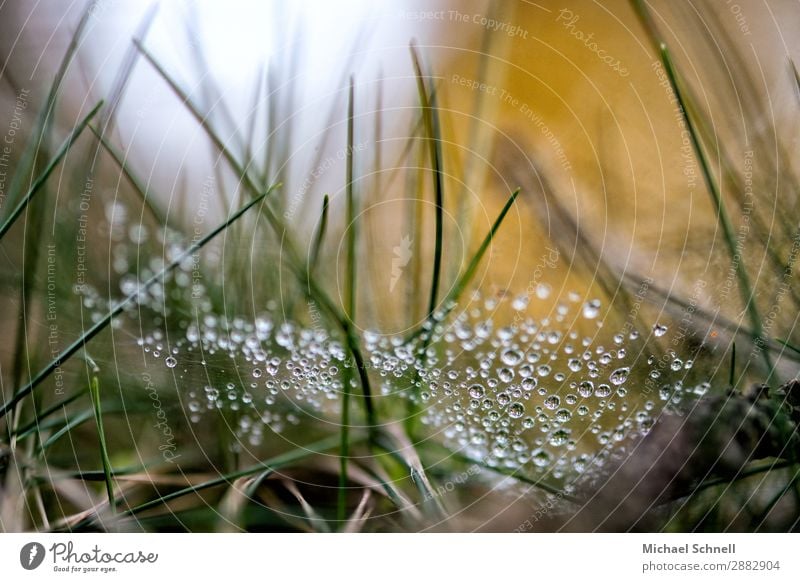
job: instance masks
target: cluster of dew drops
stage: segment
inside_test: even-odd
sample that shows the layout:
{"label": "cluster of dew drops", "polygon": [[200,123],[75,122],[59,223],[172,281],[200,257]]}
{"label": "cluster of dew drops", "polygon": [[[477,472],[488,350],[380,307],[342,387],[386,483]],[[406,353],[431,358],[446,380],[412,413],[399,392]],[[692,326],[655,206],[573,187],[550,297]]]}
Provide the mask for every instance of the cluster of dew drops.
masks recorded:
{"label": "cluster of dew drops", "polygon": [[[511,299],[486,297],[474,290],[465,309],[433,321],[417,339],[366,331],[360,337],[366,365],[381,407],[384,399],[415,401],[422,424],[445,445],[494,466],[528,472],[547,471],[556,478],[577,474],[602,465],[612,446],[645,434],[664,405],[678,402],[687,394],[702,396],[708,388],[707,382],[685,389],[682,378],[664,379],[665,372],[684,373],[693,366],[670,351],[666,360],[650,354],[638,332],[606,334],[602,331],[602,306],[599,300],[583,301],[579,294],[571,293],[555,307],[552,316],[537,321],[525,315],[531,296],[524,294]],[[334,418],[344,387],[343,370],[354,365],[344,344],[320,325],[306,326],[277,317],[276,302],[268,302],[265,311],[254,320],[215,313],[202,284],[193,279],[194,261],[188,258],[162,283],[143,289],[141,283],[183,251],[177,235],[166,241],[164,258],[156,257],[135,276],[129,272],[127,240],[121,240],[115,249],[114,268],[119,274],[121,295],[138,294],[125,313],[138,322],[143,306],[163,315],[170,303],[164,300],[168,283],[191,295],[194,313],[169,334],[157,326],[137,338],[138,347],[174,375],[191,423],[202,423],[205,416],[220,411],[237,411],[235,448],[245,441],[256,447],[269,432],[281,432],[286,426]],[[89,285],[77,289],[96,321],[111,307]],[[632,385],[649,377],[660,389],[645,396]],[[659,339],[668,333],[667,325],[655,324],[648,339]],[[131,242],[140,243],[147,233],[140,226],[130,232]],[[546,300],[550,288],[540,284],[534,296]],[[353,392],[358,391],[357,374],[350,374]],[[391,410],[408,409],[388,403]],[[574,328],[595,330],[581,334]]]}

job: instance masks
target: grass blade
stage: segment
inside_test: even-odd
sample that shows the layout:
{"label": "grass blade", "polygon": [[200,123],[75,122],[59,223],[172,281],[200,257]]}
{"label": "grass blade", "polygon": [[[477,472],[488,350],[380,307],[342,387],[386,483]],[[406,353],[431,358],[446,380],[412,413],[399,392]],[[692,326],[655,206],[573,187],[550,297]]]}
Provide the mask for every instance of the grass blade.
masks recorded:
{"label": "grass blade", "polygon": [[114,494],[112,476],[113,471],[109,457],[108,450],[103,423],[102,410],[100,399],[100,390],[98,377],[94,375],[90,387],[90,393],[95,420],[96,423],[106,490],[110,509],[114,513]]}
{"label": "grass blade", "polygon": [[[708,190],[717,213],[717,218],[723,231],[724,238],[732,260],[737,254],[734,232],[721,192],[717,184],[699,138],[696,127],[688,113],[687,107],[669,51],[666,45],[662,43],[660,47],[660,56],[672,88],[678,102],[696,154],[701,166]],[[741,263],[736,271],[740,286],[740,292],[751,322],[753,333],[752,340],[755,346],[763,347],[765,341],[762,321],[755,300],[754,292],[745,266]],[[760,349],[768,371],[774,370],[768,350]]]}
{"label": "grass blade", "polygon": [[6,234],[44,184],[50,175],[67,153],[89,123],[102,106],[103,102],[101,100],[80,123],[75,127],[56,154],[33,183],[29,189],[8,217],[0,227],[0,240]]}
{"label": "grass blade", "polygon": [[309,271],[313,272],[318,262],[319,256],[326,231],[328,219],[329,201],[329,195],[324,195],[319,227],[317,231],[310,256],[309,265]]}
{"label": "grass blade", "polygon": [[[354,324],[356,312],[356,213],[353,186],[353,177],[354,107],[354,78],[350,77],[347,118],[346,185],[346,207],[347,217],[346,221],[347,237],[346,271],[345,288],[345,316],[349,327]],[[345,524],[346,514],[349,450],[349,427],[350,391],[352,376],[351,367],[347,364],[343,368],[343,387],[341,409],[340,436],[340,465],[337,501],[337,518],[340,524]]]}
{"label": "grass blade", "polygon": [[42,370],[35,377],[0,408],[0,418],[4,417],[17,403],[27,396],[54,371],[98,334],[117,316],[143,292],[164,279],[165,276],[174,270],[188,257],[198,251],[219,234],[225,230],[254,206],[264,200],[278,185],[272,187],[266,192],[249,202],[225,221],[189,247],[168,265],[141,285],[138,290],[129,295],[71,345],[63,351]]}
{"label": "grass blade", "polygon": [[442,143],[438,110],[436,106],[435,92],[426,87],[420,59],[416,45],[412,42],[410,49],[416,77],[423,121],[429,146],[429,152],[433,173],[433,181],[435,201],[435,239],[433,269],[428,309],[428,319],[432,318],[436,308],[441,276],[443,241],[443,199],[444,193],[441,143]]}
{"label": "grass blade", "polygon": [[90,123],[89,128],[120,169],[141,199],[145,207],[150,213],[154,220],[161,225],[168,225],[167,218],[153,203],[152,197],[148,196],[147,189],[138,178],[130,169],[125,159],[115,147]]}
{"label": "grass blade", "polygon": [[[520,188],[516,188],[512,193],[476,252],[463,272],[456,281],[446,299],[443,314],[436,320],[442,320],[449,314],[458,302],[462,294],[473,278],[482,258],[492,241],[509,210],[516,200],[520,192]],[[419,335],[424,330],[418,330],[412,334],[409,340]]]}
{"label": "grass blade", "polygon": [[[346,318],[313,278],[305,265],[300,261],[297,246],[282,221],[268,205],[263,205],[262,211],[277,237],[282,240],[289,256],[289,264],[309,298],[317,302],[334,321],[343,333],[348,347],[357,365],[364,398],[364,406],[369,425],[375,426],[375,415],[369,378],[363,357],[360,352],[358,340]],[[179,98],[205,131],[211,140],[241,180],[241,184],[253,195],[257,195],[258,190],[251,178],[227,148],[205,118],[184,92],[140,42],[133,40],[137,47]]]}

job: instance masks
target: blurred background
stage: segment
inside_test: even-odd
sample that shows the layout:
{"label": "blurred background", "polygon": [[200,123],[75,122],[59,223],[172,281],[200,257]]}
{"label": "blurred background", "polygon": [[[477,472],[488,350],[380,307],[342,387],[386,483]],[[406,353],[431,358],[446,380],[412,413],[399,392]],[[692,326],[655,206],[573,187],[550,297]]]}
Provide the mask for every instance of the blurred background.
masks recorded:
{"label": "blurred background", "polygon": [[[730,384],[749,397],[755,384],[781,385],[797,377],[799,292],[794,271],[800,240],[796,155],[798,130],[797,29],[800,17],[795,2],[524,2],[248,2],[100,0],[92,4],[54,1],[0,5],[0,132],[4,130],[0,214],[6,219],[73,130],[102,99],[103,107],[55,167],[42,191],[2,239],[2,389],[7,399],[119,301],[232,214],[253,194],[280,183],[266,203],[285,229],[270,229],[262,216],[225,231],[201,255],[182,262],[174,283],[191,297],[174,295],[168,285],[138,301],[136,310],[48,377],[37,411],[99,374],[123,414],[112,438],[116,466],[136,466],[165,443],[126,408],[148,402],[141,373],[151,374],[193,469],[211,475],[246,466],[242,458],[280,449],[269,432],[241,445],[253,422],[318,433],[335,421],[324,404],[311,430],[302,409],[223,426],[230,438],[197,423],[193,403],[203,384],[225,384],[240,371],[214,336],[219,369],[213,351],[181,360],[179,377],[144,371],[171,352],[170,332],[183,338],[214,321],[256,321],[265,311],[275,329],[287,321],[317,331],[324,306],[303,297],[303,280],[293,278],[297,259],[313,273],[367,344],[407,335],[431,322],[430,275],[441,247],[441,277],[433,307],[443,311],[475,252],[516,188],[521,188],[456,311],[465,319],[487,318],[516,329],[526,317],[557,333],[588,339],[582,346],[601,355],[620,332],[647,335],[651,344],[627,350],[635,372],[627,397],[631,411],[660,412],[670,397],[653,404],[646,378],[668,373],[657,362],[681,361],[669,386],[707,382],[721,395]],[[533,501],[506,491],[476,509],[468,499],[499,490],[490,478],[460,500],[467,507],[455,528],[516,529]],[[52,460],[64,472],[71,461],[96,468],[95,426],[66,419]],[[35,498],[41,508],[68,502],[73,516],[98,503],[99,491],[76,485]],[[421,419],[444,441],[458,414],[448,393],[443,419],[434,406]],[[759,511],[771,514],[775,492],[795,482],[792,464],[771,483]],[[42,525],[42,518],[15,508],[6,511],[7,530]],[[350,302],[348,236],[357,231],[358,288]],[[660,41],[669,47],[689,128],[658,50]],[[315,485],[322,506],[336,479],[301,473],[296,480]],[[443,211],[441,245],[435,227],[439,192]],[[36,423],[36,413],[20,411],[15,424]],[[147,528],[179,528],[178,522],[154,520]],[[576,445],[578,453],[595,454],[595,441]],[[499,506],[511,516],[489,526]],[[599,421],[598,430],[614,432],[614,421]],[[452,368],[482,364],[449,359]],[[357,213],[350,217],[349,195],[357,199]],[[734,512],[709,528],[741,518]],[[391,520],[375,527],[400,530]]]}

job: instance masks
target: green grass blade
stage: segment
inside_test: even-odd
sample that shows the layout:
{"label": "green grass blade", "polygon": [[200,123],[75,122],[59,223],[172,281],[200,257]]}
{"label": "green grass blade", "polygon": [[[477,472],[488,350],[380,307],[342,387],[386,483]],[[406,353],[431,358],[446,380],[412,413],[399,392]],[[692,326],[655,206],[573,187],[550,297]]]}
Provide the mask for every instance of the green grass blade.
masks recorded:
{"label": "green grass blade", "polygon": [[322,245],[326,231],[328,219],[329,203],[329,195],[324,195],[320,221],[311,251],[309,263],[309,270],[313,272],[317,266]]}
{"label": "green grass blade", "polygon": [[[375,415],[369,378],[358,343],[358,339],[352,330],[345,316],[333,303],[311,275],[307,268],[300,260],[296,244],[282,221],[268,205],[263,205],[261,209],[277,237],[283,241],[289,258],[289,265],[308,296],[319,304],[343,332],[347,344],[357,364],[364,400],[365,412],[370,425],[375,425]],[[252,195],[256,195],[258,191],[253,181],[219,137],[203,115],[199,111],[185,93],[141,43],[134,41],[138,48],[195,118],[240,179],[242,184]]]}
{"label": "green grass blade", "polygon": [[776,340],[777,342],[783,345],[798,354],[800,354],[800,347],[798,347],[792,344],[785,340],[777,339]]}
{"label": "green grass blade", "polygon": [[69,418],[66,423],[43,443],[40,448],[40,452],[46,451],[49,448],[62,437],[67,434],[75,428],[90,420],[94,415],[93,409],[87,409]]}
{"label": "green grass blade", "polygon": [[87,331],[76,341],[63,351],[44,368],[35,377],[0,408],[0,418],[4,417],[17,403],[27,396],[54,371],[98,334],[116,317],[143,292],[162,280],[185,260],[201,249],[216,236],[225,230],[254,206],[264,200],[278,185],[272,187],[266,192],[249,202],[225,221],[192,245],[168,265],[141,285],[137,291],[129,295]]}
{"label": "green grass blade", "polygon": [[800,74],[795,63],[793,59],[789,59],[792,72],[796,87],[798,91],[798,97],[800,97]]}
{"label": "green grass blade", "polygon": [[500,227],[508,212],[516,200],[520,192],[520,188],[516,188],[512,193],[476,252],[465,269],[456,282],[447,298],[446,312],[449,312],[459,300],[474,276],[478,266]]}
{"label": "green grass blade", "polygon": [[38,413],[33,421],[13,432],[12,435],[17,435],[17,439],[22,439],[37,432],[41,432],[44,427],[42,424],[42,420],[59,411],[85,394],[83,391],[79,391]]}
{"label": "green grass blade", "polygon": [[[717,218],[723,232],[724,238],[732,260],[737,254],[734,230],[727,212],[725,203],[698,135],[696,127],[688,112],[687,105],[667,46],[662,43],[660,47],[660,55],[673,91],[680,107],[683,119],[687,126],[696,155],[700,163],[709,193],[717,213]],[[741,263],[736,271],[739,281],[742,300],[749,315],[753,332],[752,340],[755,345],[762,347],[765,341],[762,322],[756,302],[754,293],[746,267]],[[768,350],[762,349],[761,353],[763,357],[768,371],[772,372],[773,368],[770,355]]]}
{"label": "green grass blade", "polygon": [[[354,80],[351,76],[349,86],[347,121],[346,182],[345,187],[346,192],[347,232],[346,247],[345,312],[349,328],[355,322],[357,294],[356,283],[356,209],[354,197],[353,147],[354,139]],[[340,461],[339,484],[337,499],[337,518],[340,524],[346,524],[346,508],[349,453],[350,393],[352,375],[350,366],[346,364],[343,368],[343,385],[340,428]]]}
{"label": "green grass blade", "polygon": [[56,154],[33,183],[29,189],[8,217],[0,227],[0,240],[5,235],[22,213],[34,197],[41,189],[53,171],[65,156],[91,120],[99,110],[103,103],[101,100],[90,112],[72,131],[60,148]]}
{"label": "green grass blade", "polygon": [[91,124],[88,125],[90,129],[102,146],[114,161],[140,198],[144,206],[158,224],[163,225],[168,224],[166,215],[159,209],[154,204],[151,196],[148,196],[147,189],[129,167],[125,159],[115,147]]}
{"label": "green grass blade", "polygon": [[443,218],[444,176],[442,164],[442,142],[438,109],[436,105],[435,92],[426,87],[420,59],[416,45],[412,42],[410,49],[417,82],[418,91],[422,112],[422,117],[427,137],[430,159],[433,172],[433,181],[435,201],[435,232],[434,255],[432,278],[428,308],[428,319],[432,317],[436,308],[441,276],[443,244]]}
{"label": "green grass blade", "polygon": [[92,406],[97,429],[101,458],[103,468],[106,491],[108,498],[109,506],[113,514],[115,505],[114,502],[114,492],[112,476],[113,471],[109,457],[103,422],[102,410],[100,398],[100,390],[98,377],[94,376],[90,385],[90,393],[92,402]]}

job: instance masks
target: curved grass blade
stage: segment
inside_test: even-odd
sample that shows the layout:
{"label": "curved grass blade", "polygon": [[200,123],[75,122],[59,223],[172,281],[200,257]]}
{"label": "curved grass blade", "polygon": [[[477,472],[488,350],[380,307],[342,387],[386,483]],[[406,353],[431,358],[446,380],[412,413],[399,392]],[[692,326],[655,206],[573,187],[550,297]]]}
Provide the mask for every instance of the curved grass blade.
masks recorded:
{"label": "curved grass blade", "polygon": [[[349,327],[355,322],[357,293],[356,284],[356,215],[353,182],[354,103],[354,80],[351,75],[349,86],[347,122],[346,183],[347,241],[345,295],[345,316]],[[343,386],[341,408],[340,435],[340,467],[337,500],[337,520],[344,525],[346,518],[346,511],[349,451],[350,395],[352,375],[350,366],[346,365],[343,368]]]}
{"label": "curved grass blade", "polygon": [[278,185],[274,185],[266,192],[249,202],[225,221],[189,247],[168,265],[141,285],[135,292],[129,295],[71,345],[63,351],[44,368],[35,377],[0,408],[0,418],[4,417],[14,406],[29,394],[54,371],[104,329],[112,320],[123,312],[125,308],[139,297],[141,293],[164,279],[165,276],[174,270],[185,260],[201,249],[209,242],[247,212],[251,208],[265,199]]}
{"label": "curved grass blade", "polygon": [[97,429],[100,451],[105,483],[106,491],[110,508],[113,514],[115,508],[114,499],[114,493],[112,475],[113,471],[109,457],[103,422],[102,410],[100,398],[100,389],[98,376],[93,376],[90,388],[90,393],[92,402],[92,406]]}
{"label": "curved grass blade", "polygon": [[136,175],[131,171],[122,155],[92,124],[89,124],[89,128],[102,146],[111,157],[120,169],[141,199],[145,207],[150,213],[154,220],[161,225],[168,225],[167,218],[154,204],[147,192],[147,188],[143,185]]}
{"label": "curved grass blade", "polygon": [[435,201],[435,240],[433,268],[427,319],[432,319],[436,307],[441,275],[443,244],[443,200],[444,194],[440,121],[434,91],[426,87],[420,59],[416,45],[412,42],[410,46],[411,55],[416,77],[419,97],[422,110],[422,117],[429,147],[429,152],[433,173],[433,181]]}
{"label": "curved grass blade", "polygon": [[89,123],[102,106],[103,101],[99,101],[90,112],[72,131],[56,154],[33,183],[29,189],[8,217],[0,227],[0,240],[6,234],[44,184],[50,175],[67,153]]}
{"label": "curved grass blade", "polygon": [[[516,200],[520,192],[520,188],[516,188],[512,193],[476,252],[472,258],[464,271],[453,286],[445,301],[444,312],[437,320],[444,319],[452,310],[458,302],[462,294],[471,281],[483,256],[491,243],[498,230],[509,210]],[[425,330],[417,330],[406,340],[409,341],[420,335]]]}
{"label": "curved grass blade", "polygon": [[11,433],[12,435],[16,435],[18,439],[22,439],[35,433],[40,432],[44,428],[49,428],[41,423],[41,421],[86,394],[82,390],[73,394],[65,399],[38,413],[33,421]]}
{"label": "curved grass blade", "polygon": [[309,270],[313,272],[318,262],[319,256],[326,231],[328,219],[329,201],[329,195],[324,195],[319,227],[316,234],[311,253],[309,263]]}
{"label": "curved grass blade", "polygon": [[[709,193],[717,213],[717,218],[723,232],[724,238],[732,260],[737,254],[734,232],[726,208],[725,203],[702,145],[694,123],[688,113],[687,105],[679,84],[678,77],[667,47],[663,42],[660,46],[661,59],[671,86],[680,107],[682,116],[685,122],[697,157],[700,163]],[[751,338],[755,346],[763,347],[765,342],[762,321],[755,299],[754,293],[747,270],[741,263],[735,271],[739,280],[741,297],[749,316],[753,333]],[[768,350],[760,349],[767,369],[771,374],[774,368]]]}

